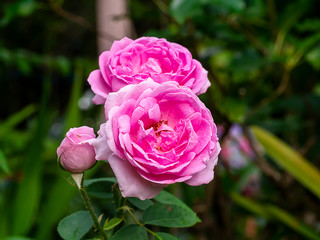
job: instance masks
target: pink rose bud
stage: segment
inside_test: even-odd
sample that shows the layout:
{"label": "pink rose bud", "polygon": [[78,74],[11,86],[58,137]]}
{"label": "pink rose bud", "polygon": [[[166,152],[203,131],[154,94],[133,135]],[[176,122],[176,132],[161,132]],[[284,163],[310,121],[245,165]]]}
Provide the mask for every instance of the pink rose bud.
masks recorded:
{"label": "pink rose bud", "polygon": [[155,82],[162,83],[170,81],[175,81],[181,86],[185,86],[191,89],[197,95],[204,93],[210,85],[207,75],[207,72],[197,60],[193,59],[191,54],[188,49],[176,43],[168,42],[165,38],[147,37],[143,37],[133,40],[126,37],[118,41],[114,42],[110,50],[102,53],[99,58],[99,69],[92,72],[88,78],[92,91],[96,94],[92,101],[96,104],[104,104],[109,93],[118,91],[124,86],[132,84],[137,84],[148,79],[150,76]]}
{"label": "pink rose bud", "polygon": [[95,156],[95,152],[93,146],[91,146],[89,142],[96,138],[93,129],[86,126],[77,128],[72,128],[67,132],[66,136],[61,143],[61,144],[57,150],[58,160],[60,165],[63,169],[72,173],[80,173],[85,171],[89,169],[95,165],[96,161]]}
{"label": "pink rose bud", "polygon": [[184,182],[190,185],[195,186],[209,183],[214,178],[214,168],[217,163],[220,147],[217,135],[217,129],[210,112],[194,93],[189,88],[180,86],[175,82],[167,82],[160,84],[149,79],[138,84],[129,85],[114,93],[110,93],[105,104],[106,123],[102,124],[99,131],[99,137],[91,142],[95,148],[97,160],[107,160],[114,172],[121,192],[124,197],[137,197],[141,199],[154,198],[165,186],[178,182]]}

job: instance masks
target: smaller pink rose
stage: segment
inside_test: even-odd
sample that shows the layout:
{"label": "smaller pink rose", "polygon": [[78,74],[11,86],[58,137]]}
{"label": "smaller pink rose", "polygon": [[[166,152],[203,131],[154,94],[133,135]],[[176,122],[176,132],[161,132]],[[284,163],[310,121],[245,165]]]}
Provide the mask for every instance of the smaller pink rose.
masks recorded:
{"label": "smaller pink rose", "polygon": [[58,161],[60,161],[60,165],[63,169],[72,173],[80,173],[85,171],[89,169],[95,165],[96,161],[95,156],[95,152],[93,146],[90,145],[90,141],[96,137],[93,129],[86,126],[83,126],[78,128],[72,128],[67,132],[66,136],[61,143],[61,144],[57,150]]}
{"label": "smaller pink rose", "polygon": [[137,84],[151,78],[156,82],[160,84],[171,81],[177,82],[180,86],[184,86],[189,88],[197,95],[204,93],[211,84],[207,76],[207,72],[202,66],[200,62],[194,59],[188,49],[176,43],[170,42],[163,38],[149,37],[143,37],[133,40],[126,37],[118,41],[114,42],[110,50],[102,53],[99,58],[99,69],[94,71],[89,75],[88,80],[92,90],[96,94],[92,101],[96,104],[104,104],[109,93],[118,91],[125,86],[132,84]]}

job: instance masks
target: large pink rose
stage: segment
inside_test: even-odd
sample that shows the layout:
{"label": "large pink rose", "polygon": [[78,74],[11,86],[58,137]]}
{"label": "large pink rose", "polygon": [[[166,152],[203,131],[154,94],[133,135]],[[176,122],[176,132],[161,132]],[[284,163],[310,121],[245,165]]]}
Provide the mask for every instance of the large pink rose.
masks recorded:
{"label": "large pink rose", "polygon": [[129,85],[114,93],[109,94],[105,106],[106,123],[101,125],[98,138],[92,143],[95,149],[97,160],[107,160],[113,170],[118,181],[123,197],[137,197],[141,199],[147,199],[156,196],[164,186],[178,182],[183,182],[195,186],[208,183],[213,179],[214,173],[213,169],[217,162],[217,158],[220,148],[217,136],[217,130],[210,112],[194,93],[188,87],[181,87],[175,82],[168,82],[160,84],[149,79],[135,85]]}
{"label": "large pink rose", "polygon": [[210,83],[207,77],[207,72],[197,60],[193,59],[191,53],[184,47],[178,44],[169,42],[165,39],[159,39],[155,37],[143,37],[133,40],[125,37],[122,40],[114,42],[110,50],[102,53],[99,58],[99,69],[92,72],[89,76],[88,80],[94,93],[96,94],[92,101],[96,104],[103,104],[110,92],[115,92],[119,90],[123,87],[130,84],[136,84],[146,80],[150,77],[156,82],[161,83],[169,81],[177,81],[179,85],[188,87],[197,95],[204,93],[210,85]]}

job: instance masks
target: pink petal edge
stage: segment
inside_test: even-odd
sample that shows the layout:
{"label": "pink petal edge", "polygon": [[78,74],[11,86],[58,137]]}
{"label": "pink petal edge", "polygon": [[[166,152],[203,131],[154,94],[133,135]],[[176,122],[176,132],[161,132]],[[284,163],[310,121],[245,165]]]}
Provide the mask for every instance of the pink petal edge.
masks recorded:
{"label": "pink petal edge", "polygon": [[137,172],[135,168],[126,160],[120,158],[114,154],[109,157],[108,161],[118,181],[119,186],[121,193],[123,197],[136,197],[142,200],[149,199],[154,197],[159,194],[162,189],[165,185],[153,184],[148,181],[144,180]]}
{"label": "pink petal edge", "polygon": [[221,150],[221,148],[218,141],[217,143],[216,141],[216,150],[212,157],[211,157],[207,163],[207,167],[203,170],[193,175],[193,177],[189,180],[186,181],[187,184],[193,186],[198,186],[203,184],[207,184],[213,180],[214,176],[214,168],[217,163],[218,159],[218,155]]}

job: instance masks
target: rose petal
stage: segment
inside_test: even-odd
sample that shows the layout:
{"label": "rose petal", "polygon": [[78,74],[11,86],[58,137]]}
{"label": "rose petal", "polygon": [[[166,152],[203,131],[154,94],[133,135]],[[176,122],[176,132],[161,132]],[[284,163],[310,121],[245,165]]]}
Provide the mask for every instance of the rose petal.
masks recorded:
{"label": "rose petal", "polygon": [[108,161],[117,179],[119,186],[121,192],[123,197],[136,197],[142,200],[149,199],[154,197],[159,194],[162,189],[165,185],[164,184],[158,185],[160,184],[152,184],[148,181],[142,178],[137,172],[135,168],[131,166],[127,160],[124,160],[113,154],[109,157]]}
{"label": "rose petal", "polygon": [[164,185],[171,184],[178,182],[184,182],[193,177],[191,175],[187,176],[177,176],[173,174],[165,174],[167,173],[157,174],[143,172],[141,169],[139,169],[137,170],[140,175],[140,176],[149,181],[152,183],[161,184],[166,184]]}
{"label": "rose petal", "polygon": [[113,153],[110,148],[107,142],[106,133],[106,124],[102,124],[100,127],[100,129],[98,132],[98,136],[97,138],[90,141],[90,143],[94,148],[96,155],[96,159],[99,160],[107,160],[109,156]]}
{"label": "rose petal", "polygon": [[104,104],[106,100],[106,99],[98,95],[96,95],[92,98],[92,102],[97,105]]}
{"label": "rose petal", "polygon": [[[106,82],[102,75],[100,70],[96,70],[92,72],[91,72],[88,78],[88,81],[91,86],[92,91],[96,94],[97,97],[93,99],[93,101],[95,104],[99,103],[104,103],[108,95],[111,91],[111,88]],[[100,101],[103,99],[104,99],[104,101]]]}
{"label": "rose petal", "polygon": [[204,184],[208,184],[213,179],[214,175],[214,168],[217,163],[218,159],[218,155],[221,149],[219,143],[217,142],[215,154],[210,158],[205,169],[193,175],[191,179],[187,180],[186,183],[192,186],[198,186]]}
{"label": "rose petal", "polygon": [[110,51],[112,52],[116,52],[122,50],[132,43],[133,41],[133,40],[127,37],[126,37],[122,38],[122,39],[118,41],[114,41],[111,47]]}

